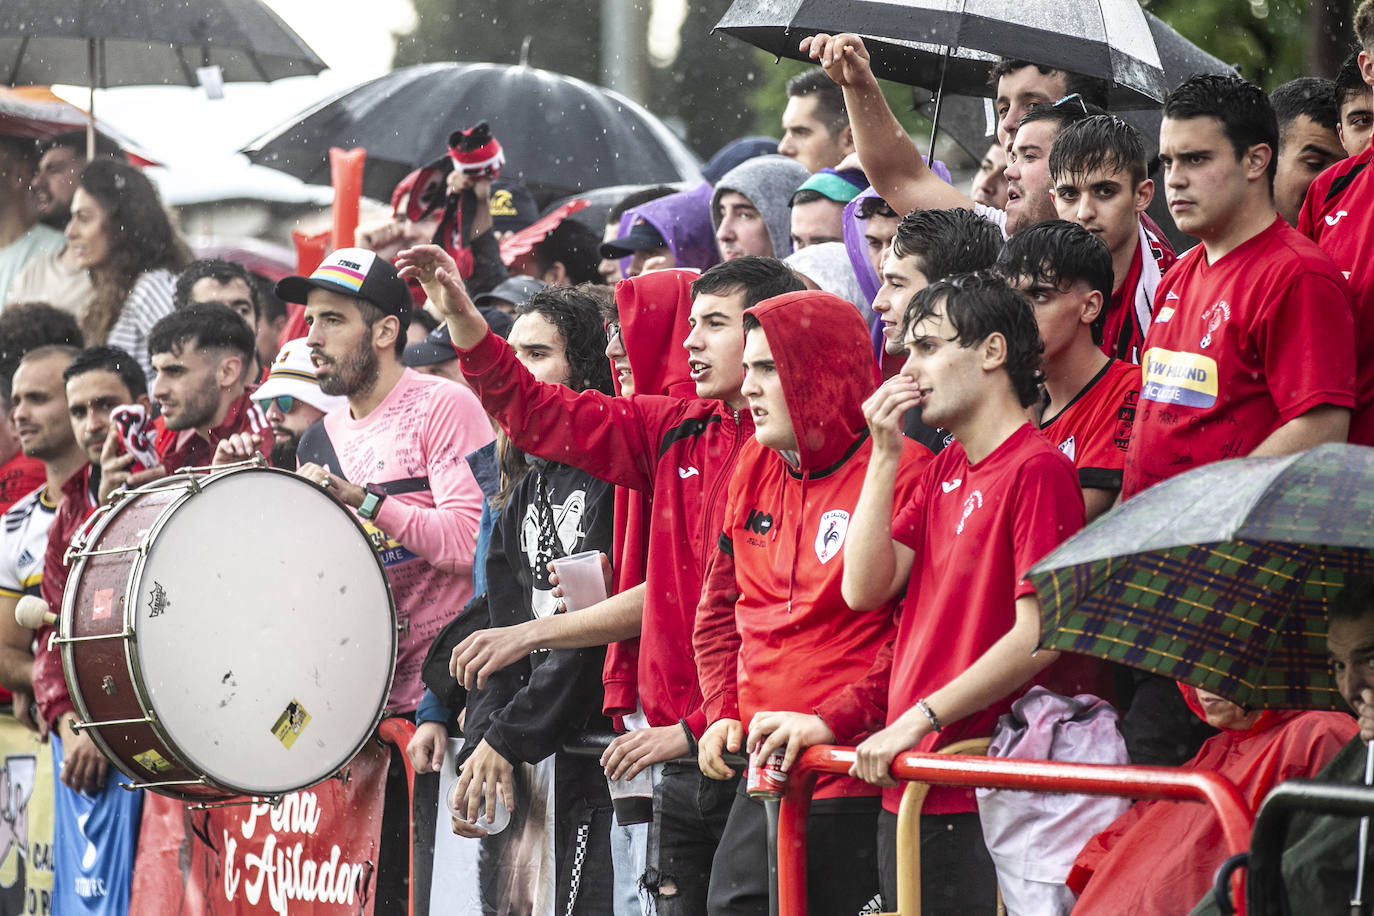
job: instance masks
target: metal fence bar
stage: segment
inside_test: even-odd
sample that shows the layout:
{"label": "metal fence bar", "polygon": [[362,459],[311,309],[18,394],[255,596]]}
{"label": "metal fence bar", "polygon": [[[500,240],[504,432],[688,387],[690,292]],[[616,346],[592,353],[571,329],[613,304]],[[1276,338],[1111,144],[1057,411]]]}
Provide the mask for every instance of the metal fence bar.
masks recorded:
{"label": "metal fence bar", "polygon": [[[1209,804],[1217,814],[1229,852],[1235,854],[1248,849],[1253,819],[1243,798],[1233,783],[1211,772],[1181,772],[1171,768],[1097,765],[906,752],[895,759],[891,771],[897,780],[956,786],[1194,801]],[[792,767],[779,818],[778,861],[779,910],[781,916],[807,916],[806,827],[815,780],[820,773],[846,774],[855,760],[854,748],[818,746],[808,749]],[[1244,911],[1243,887],[1238,874],[1233,884],[1240,913]]]}

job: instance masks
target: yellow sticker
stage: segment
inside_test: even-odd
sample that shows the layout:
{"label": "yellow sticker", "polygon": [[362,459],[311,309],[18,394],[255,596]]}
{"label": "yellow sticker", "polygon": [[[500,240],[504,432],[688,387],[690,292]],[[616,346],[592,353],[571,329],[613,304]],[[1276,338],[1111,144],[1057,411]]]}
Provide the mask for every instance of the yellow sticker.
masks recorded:
{"label": "yellow sticker", "polygon": [[299,702],[293,699],[276,721],[272,729],[273,733],[287,749],[291,748],[311,718],[309,714]]}
{"label": "yellow sticker", "polygon": [[164,758],[157,750],[150,749],[133,756],[134,760],[151,773],[156,774],[167,772],[173,769],[173,765]]}

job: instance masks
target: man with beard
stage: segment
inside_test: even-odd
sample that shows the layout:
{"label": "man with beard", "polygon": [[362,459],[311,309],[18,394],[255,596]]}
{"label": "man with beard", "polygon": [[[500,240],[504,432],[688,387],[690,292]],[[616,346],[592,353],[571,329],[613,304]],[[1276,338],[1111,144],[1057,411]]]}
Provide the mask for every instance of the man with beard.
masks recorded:
{"label": "man with beard", "polygon": [[345,405],[346,397],[325,394],[321,389],[306,338],[298,338],[285,344],[270,367],[266,381],[253,393],[253,399],[264,413],[273,435],[270,456],[272,466],[292,470],[297,468],[297,450],[300,439],[307,429],[329,412]]}
{"label": "man with beard", "polygon": [[[321,392],[348,399],[301,438],[299,475],[325,488],[358,513],[386,567],[401,623],[397,667],[386,711],[391,714],[414,712],[422,693],[420,665],[438,630],[472,598],[472,565],[483,496],[463,457],[492,441],[494,434],[478,399],[465,387],[406,368],[401,362],[411,305],[410,292],[391,264],[367,250],[352,248],[334,251],[309,277],[291,276],[278,283],[277,294],[286,301],[304,304],[310,352]],[[239,453],[247,452],[239,436]]]}
{"label": "man with beard", "polygon": [[[255,353],[255,340],[253,332],[234,310],[219,303],[195,303],[161,318],[148,333],[148,350],[156,375],[150,393],[163,412],[153,425],[157,431],[155,447],[165,473],[211,464],[219,442],[237,433],[261,434],[267,430],[267,420],[247,395],[246,384]],[[117,455],[118,436],[107,440],[102,463],[101,497],[126,480],[133,463],[132,455]]]}

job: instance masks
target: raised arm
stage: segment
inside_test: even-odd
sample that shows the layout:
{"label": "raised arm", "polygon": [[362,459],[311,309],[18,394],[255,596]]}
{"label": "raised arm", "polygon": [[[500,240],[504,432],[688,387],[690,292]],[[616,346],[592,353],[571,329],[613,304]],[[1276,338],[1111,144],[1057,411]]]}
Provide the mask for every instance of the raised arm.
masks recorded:
{"label": "raised arm", "polygon": [[955,208],[973,209],[974,201],[933,173],[891,110],[871,69],[869,55],[863,41],[856,35],[844,33],[833,36],[822,34],[803,40],[799,48],[819,62],[833,81],[842,87],[856,150],[866,175],[873,187],[896,213],[904,214],[916,209]]}
{"label": "raised arm", "polygon": [[845,543],[842,595],[846,603],[855,610],[871,610],[886,606],[909,581],[915,551],[891,537],[894,497],[903,448],[901,426],[906,410],[915,405],[918,399],[914,383],[898,374],[887,381],[864,402],[863,409],[872,436],[873,446],[869,463]]}

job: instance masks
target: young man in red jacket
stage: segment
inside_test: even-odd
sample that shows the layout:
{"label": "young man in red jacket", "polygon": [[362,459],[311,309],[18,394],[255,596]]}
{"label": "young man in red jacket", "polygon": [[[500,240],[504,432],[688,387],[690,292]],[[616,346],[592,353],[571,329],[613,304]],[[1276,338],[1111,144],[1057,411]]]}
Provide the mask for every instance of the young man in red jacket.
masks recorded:
{"label": "young man in red jacket", "polygon": [[[465,291],[452,261],[438,246],[422,246],[402,252],[397,262],[403,277],[417,279],[445,315],[466,379],[517,447],[531,454],[572,464],[607,482],[654,494],[645,585],[573,614],[544,619],[538,632],[522,623],[514,634],[476,633],[455,650],[455,673],[469,684],[536,648],[579,648],[640,635],[638,693],[649,727],[621,736],[602,760],[613,778],[688,754],[706,723],[690,648],[695,610],[702,586],[704,561],[720,527],[724,492],[740,449],[752,434],[753,423],[739,390],[742,379],[742,312],[764,298],[804,289],[798,278],[780,262],[769,258],[743,258],[712,268],[692,283],[691,333],[684,343],[698,399],[688,400],[643,396],[619,398],[536,383],[503,342],[491,333]],[[710,861],[732,798],[732,786],[708,781],[693,764],[668,764],[656,793],[659,861],[650,878],[660,914],[704,913]],[[555,638],[534,637],[542,630]]]}
{"label": "young man in red jacket", "polygon": [[[749,723],[749,744],[757,747],[773,732],[788,726],[791,748],[783,766],[789,766],[800,743],[853,743],[881,726],[885,679],[869,681],[870,668],[895,635],[892,601],[884,614],[855,614],[840,597],[845,538],[872,449],[860,406],[878,384],[867,327],[851,304],[822,291],[773,298],[745,312],[744,394],[755,420],[755,440],[744,445],[728,490],[724,521],[698,613],[694,640],[697,668],[711,725],[699,744],[701,771],[718,780],[737,775],[721,760],[722,749],[740,750],[743,723]],[[822,776],[817,786],[808,843],[809,905],[819,913],[858,913],[878,892],[876,819],[880,804],[877,788],[848,777]],[[766,914],[768,907],[766,823],[763,804],[739,787],[712,869],[708,905],[711,914]],[[895,490],[904,502],[931,456],[927,448],[909,440],[903,442]]]}
{"label": "young man in red jacket", "polygon": [[[877,841],[886,910],[895,904],[895,818],[902,790],[889,773],[893,759],[905,750],[933,751],[962,739],[990,736],[999,716],[1032,684],[1042,682],[1057,653],[1037,650],[1040,627],[1040,606],[1024,575],[1034,563],[1084,523],[1082,493],[1072,464],[1027,421],[1025,410],[1036,399],[1042,347],[1036,321],[1025,298],[998,278],[967,273],[932,284],[912,303],[903,331],[910,355],[900,374],[887,381],[863,406],[874,447],[847,539],[842,595],[849,606],[886,615],[891,602],[903,591],[887,701],[887,727],[860,743],[851,774],[885,788]],[[996,876],[983,840],[972,790],[934,787],[925,801],[921,823],[923,868],[922,912],[945,914],[993,911]],[[899,504],[894,497],[901,467],[902,413],[919,404],[928,421],[953,431],[954,441],[927,466],[910,498]]]}

